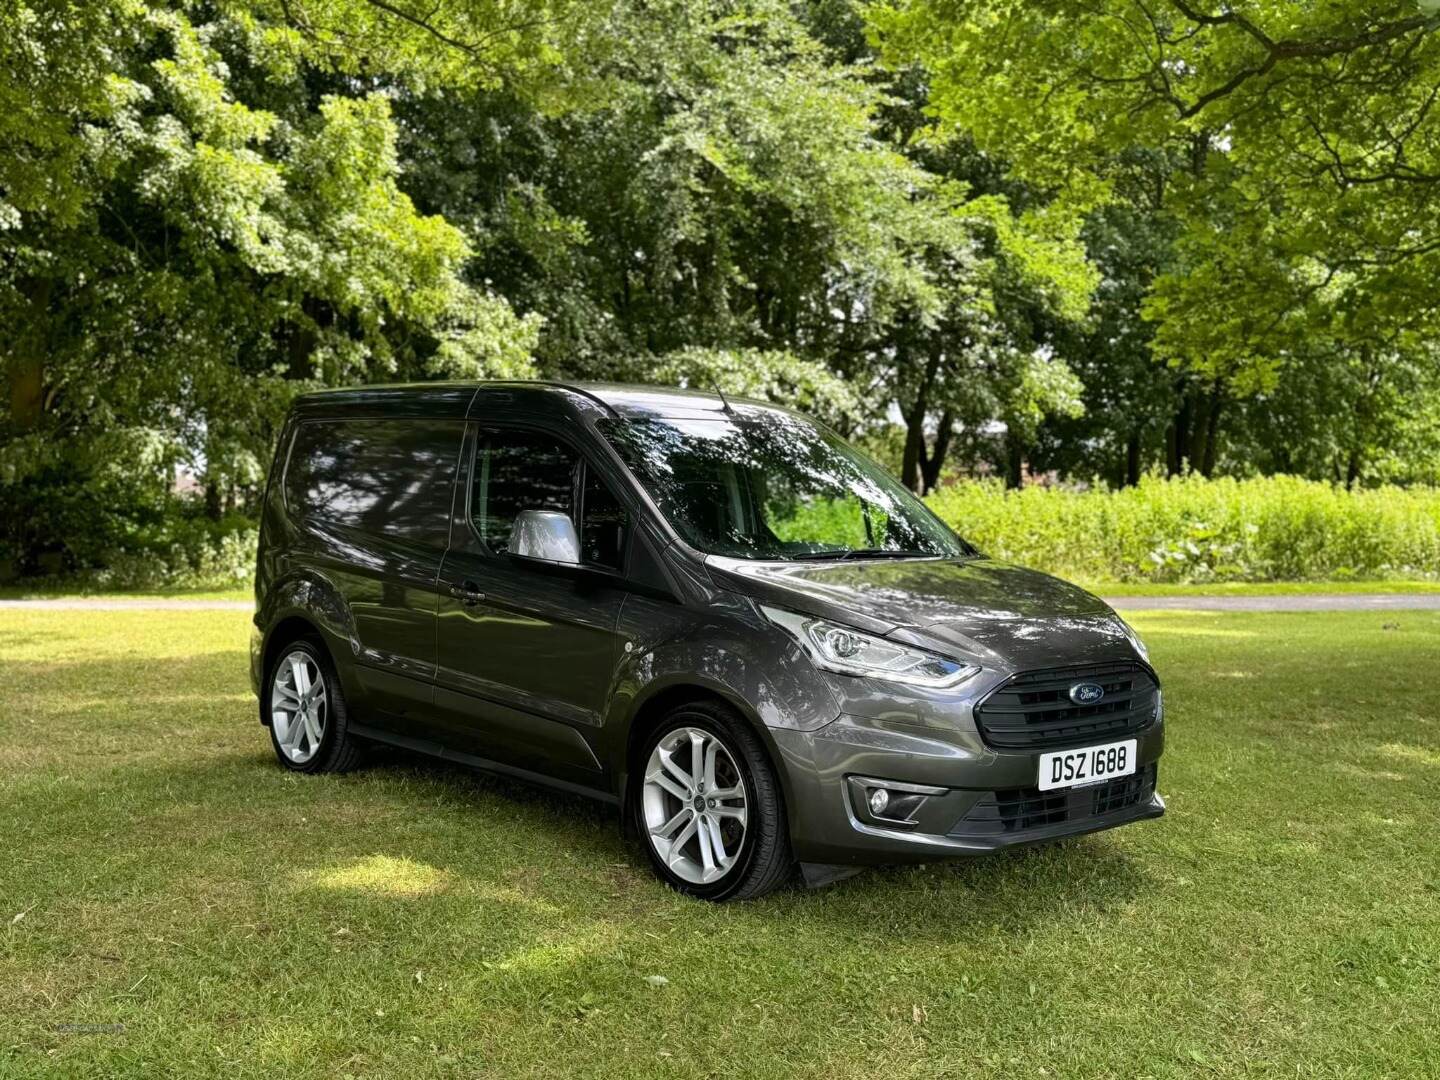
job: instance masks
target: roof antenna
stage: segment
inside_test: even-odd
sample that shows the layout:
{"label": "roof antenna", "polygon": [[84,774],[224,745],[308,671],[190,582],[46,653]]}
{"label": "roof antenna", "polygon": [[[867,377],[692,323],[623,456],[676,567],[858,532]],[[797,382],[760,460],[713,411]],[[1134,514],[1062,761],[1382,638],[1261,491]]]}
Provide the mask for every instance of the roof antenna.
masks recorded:
{"label": "roof antenna", "polygon": [[731,406],[718,381],[712,371],[709,375],[712,386],[722,403],[722,407],[724,412],[733,419],[738,419],[738,415]]}

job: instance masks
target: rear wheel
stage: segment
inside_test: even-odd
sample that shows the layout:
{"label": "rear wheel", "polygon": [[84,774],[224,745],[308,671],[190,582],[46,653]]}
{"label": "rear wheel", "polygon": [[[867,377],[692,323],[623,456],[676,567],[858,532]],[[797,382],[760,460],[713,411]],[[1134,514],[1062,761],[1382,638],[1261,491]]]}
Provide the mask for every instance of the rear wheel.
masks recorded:
{"label": "rear wheel", "polygon": [[269,708],[268,719],[273,748],[280,763],[290,770],[309,773],[346,771],[359,763],[360,748],[348,732],[348,715],[342,689],[326,650],[316,638],[297,638],[282,648],[268,673],[265,698]]}
{"label": "rear wheel", "polygon": [[793,871],[782,793],[762,743],[744,721],[719,703],[697,702],[674,709],[642,746],[643,775],[632,805],[637,832],[658,875],[678,891],[710,901],[760,897],[785,883]]}

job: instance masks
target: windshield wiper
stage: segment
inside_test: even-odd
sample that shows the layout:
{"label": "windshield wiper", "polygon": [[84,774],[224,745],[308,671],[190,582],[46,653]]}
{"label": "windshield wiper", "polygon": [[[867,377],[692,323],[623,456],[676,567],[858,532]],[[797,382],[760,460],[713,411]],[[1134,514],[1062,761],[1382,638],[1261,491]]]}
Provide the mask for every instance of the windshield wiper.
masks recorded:
{"label": "windshield wiper", "polygon": [[789,558],[797,560],[834,560],[933,557],[932,553],[920,551],[900,549],[866,548],[854,549],[829,549],[789,554]]}

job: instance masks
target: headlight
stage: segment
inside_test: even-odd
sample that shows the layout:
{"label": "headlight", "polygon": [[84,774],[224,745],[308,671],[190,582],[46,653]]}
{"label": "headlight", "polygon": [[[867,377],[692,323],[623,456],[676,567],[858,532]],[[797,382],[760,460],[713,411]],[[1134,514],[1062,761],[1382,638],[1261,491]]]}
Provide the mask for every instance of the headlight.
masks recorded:
{"label": "headlight", "polygon": [[1117,615],[1116,619],[1125,636],[1145,662],[1149,663],[1149,653],[1147,647],[1134,630],[1125,620]]}
{"label": "headlight", "polygon": [[930,652],[863,633],[845,626],[771,607],[761,607],[768,620],[789,633],[818,667],[842,674],[868,677],[936,689],[953,687],[976,674],[980,669],[978,665],[959,662]]}

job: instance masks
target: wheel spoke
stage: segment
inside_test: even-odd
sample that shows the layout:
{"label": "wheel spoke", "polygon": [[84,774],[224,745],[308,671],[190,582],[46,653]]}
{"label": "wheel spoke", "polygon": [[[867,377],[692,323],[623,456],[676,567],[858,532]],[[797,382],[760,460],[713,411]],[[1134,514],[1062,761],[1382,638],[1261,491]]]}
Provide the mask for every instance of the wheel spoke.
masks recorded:
{"label": "wheel spoke", "polygon": [[703,733],[694,730],[690,732],[692,789],[696,784],[703,782],[705,775],[705,761],[707,740]]}
{"label": "wheel spoke", "polygon": [[681,851],[691,837],[696,835],[697,829],[698,817],[692,816],[683,829],[670,842],[667,855],[667,864],[674,867],[681,857]]}
{"label": "wheel spoke", "polygon": [[739,798],[743,798],[744,794],[743,786],[737,784],[736,786],[711,792],[709,794],[719,801],[725,801]]}
{"label": "wheel spoke", "polygon": [[716,786],[716,765],[721,749],[719,742],[712,740],[705,747],[703,774],[706,793],[712,793]]}
{"label": "wheel spoke", "polygon": [[708,820],[702,815],[697,815],[697,842],[703,867],[703,878],[709,878],[716,867],[715,860],[711,845],[711,837]]}
{"label": "wheel spoke", "polygon": [[296,692],[303,698],[310,688],[310,678],[306,661],[297,654],[291,661],[292,675]]}
{"label": "wheel spoke", "polygon": [[680,810],[668,821],[657,828],[651,830],[652,835],[667,840],[671,840],[674,833],[692,816],[693,812],[689,806],[682,806]]}
{"label": "wheel spoke", "polygon": [[736,807],[721,805],[716,805],[710,812],[716,819],[730,819],[737,820],[743,826],[746,821],[746,810],[743,805]]}
{"label": "wheel spoke", "polygon": [[663,772],[656,770],[647,774],[646,781],[659,787],[683,803],[687,803],[690,797],[689,791]]}
{"label": "wheel spoke", "polygon": [[313,711],[308,711],[303,714],[305,723],[305,729],[311,750],[318,748],[323,732],[317,717]]}
{"label": "wheel spoke", "polygon": [[691,773],[687,772],[675,759],[672,752],[660,747],[657,752],[661,763],[680,784],[687,793],[694,788],[694,781]]}
{"label": "wheel spoke", "polygon": [[298,713],[283,714],[283,723],[281,728],[277,733],[277,740],[281,746],[292,759],[298,759],[300,743],[304,728]]}
{"label": "wheel spoke", "polygon": [[710,844],[717,864],[724,868],[728,864],[729,858],[725,850],[720,828],[718,821],[713,817],[707,817],[705,824],[709,832]]}

